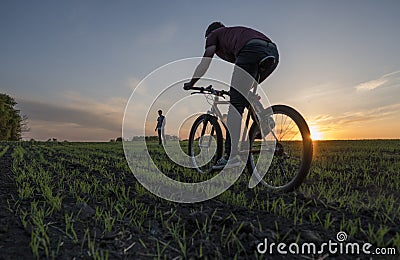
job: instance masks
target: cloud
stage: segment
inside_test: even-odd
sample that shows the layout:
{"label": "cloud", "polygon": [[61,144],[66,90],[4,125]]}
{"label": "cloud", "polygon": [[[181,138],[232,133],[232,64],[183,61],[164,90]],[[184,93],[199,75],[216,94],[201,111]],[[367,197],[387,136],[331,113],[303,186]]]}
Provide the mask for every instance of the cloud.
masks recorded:
{"label": "cloud", "polygon": [[38,100],[24,99],[18,99],[18,106],[22,113],[28,115],[28,120],[31,131],[27,134],[27,138],[47,139],[47,137],[55,137],[61,139],[66,139],[79,141],[86,140],[106,140],[121,135],[121,131],[123,112],[126,103],[126,99],[118,98],[111,98],[106,100],[100,101],[89,98],[85,98],[76,93],[70,93],[65,95],[65,103],[46,102]]}
{"label": "cloud", "polygon": [[151,45],[156,44],[158,47],[160,44],[164,44],[169,42],[174,39],[178,30],[178,26],[176,24],[170,23],[169,23],[148,31],[141,35],[137,37],[137,42],[143,45]]}
{"label": "cloud", "polygon": [[356,89],[360,91],[367,90],[372,90],[377,88],[381,86],[387,82],[389,80],[382,78],[374,80],[373,80],[359,84],[360,85],[356,86]]}
{"label": "cloud", "polygon": [[135,77],[133,77],[129,79],[128,82],[129,90],[133,91],[134,90],[135,90],[137,86],[138,86],[141,81],[141,80]]}
{"label": "cloud", "polygon": [[42,120],[29,120],[29,126],[31,127],[31,131],[24,135],[24,139],[47,140],[50,138],[55,138],[61,141],[65,140],[74,141],[107,141],[111,139],[114,139],[118,136],[120,136],[120,131],[116,131],[115,129],[111,130],[96,127],[84,126],[75,123],[53,122],[46,121]]}
{"label": "cloud", "polygon": [[384,120],[389,120],[394,117],[399,117],[398,112],[400,109],[400,103],[396,103],[398,104],[394,104],[366,110],[362,110],[354,112],[347,112],[340,115],[333,116],[329,114],[321,115],[311,118],[307,120],[310,125],[315,125],[319,126],[319,130],[326,133],[330,132],[334,133],[336,131],[348,130],[355,125],[361,123],[374,122]]}
{"label": "cloud", "polygon": [[311,121],[318,123],[334,123],[342,125],[346,124],[350,124],[361,121],[365,121],[381,119],[385,119],[389,117],[394,115],[398,115],[398,111],[400,110],[400,103],[396,103],[398,104],[394,104],[380,107],[366,110],[362,111],[352,112],[347,112],[343,114],[338,116],[324,115],[320,115],[311,119]]}
{"label": "cloud", "polygon": [[359,84],[355,87],[357,91],[366,91],[373,90],[377,88],[395,86],[399,86],[400,75],[400,71],[397,71],[384,75],[377,79],[372,80],[365,82]]}

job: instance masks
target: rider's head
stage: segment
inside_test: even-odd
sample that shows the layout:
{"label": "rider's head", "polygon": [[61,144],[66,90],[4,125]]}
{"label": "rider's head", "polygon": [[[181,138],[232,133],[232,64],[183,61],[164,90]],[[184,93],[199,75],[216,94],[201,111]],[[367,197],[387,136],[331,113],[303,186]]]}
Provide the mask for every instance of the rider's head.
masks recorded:
{"label": "rider's head", "polygon": [[226,27],[220,22],[214,22],[210,24],[207,29],[205,33],[205,37],[206,37],[213,31],[219,28],[224,27]]}
{"label": "rider's head", "polygon": [[162,110],[158,110],[158,114],[161,115],[162,115]]}

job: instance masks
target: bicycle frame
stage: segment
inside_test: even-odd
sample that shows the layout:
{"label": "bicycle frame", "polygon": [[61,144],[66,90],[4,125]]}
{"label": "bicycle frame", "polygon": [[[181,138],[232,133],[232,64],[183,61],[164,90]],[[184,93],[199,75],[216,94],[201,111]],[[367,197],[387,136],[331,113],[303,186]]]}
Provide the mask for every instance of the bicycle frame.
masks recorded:
{"label": "bicycle frame", "polygon": [[[298,187],[302,182],[308,173],[311,166],[312,156],[312,141],[310,137],[310,132],[306,122],[299,112],[289,106],[281,105],[275,105],[265,109],[259,101],[256,94],[258,83],[249,92],[248,100],[251,105],[246,106],[248,112],[244,123],[245,127],[240,135],[242,143],[239,146],[239,155],[244,156],[248,156],[247,163],[247,167],[256,179],[251,185],[255,185],[260,182],[265,186],[272,190],[283,191],[290,191]],[[198,144],[201,149],[210,147],[215,133],[216,133],[217,143],[218,158],[214,157],[214,163],[222,154],[223,137],[221,131],[221,127],[218,119],[221,121],[228,134],[228,126],[223,119],[223,115],[218,107],[220,105],[231,105],[230,101],[222,100],[218,97],[223,97],[231,94],[223,90],[214,90],[211,85],[207,87],[194,87],[193,90],[198,91],[190,94],[208,94],[215,96],[212,98],[206,97],[212,108],[205,114],[210,116],[203,115],[196,120],[192,127],[189,140],[189,154],[196,165],[196,158],[193,149],[197,129],[201,130],[201,133]],[[265,180],[258,173],[257,165],[260,158],[256,156],[262,151],[272,152],[274,163],[274,174],[270,176]],[[289,143],[299,134],[301,144],[297,148],[297,143]],[[294,134],[285,139],[283,137],[288,133],[292,132],[293,127],[296,127]],[[209,164],[205,170],[200,169],[196,166],[198,172],[210,172]],[[285,117],[273,118],[275,111],[277,115],[282,115]],[[243,146],[248,140],[250,145],[248,148]],[[280,122],[279,126],[275,127],[276,118]],[[210,132],[207,126],[209,121],[212,127]],[[269,132],[272,136],[272,140],[267,137]],[[203,128],[198,128],[201,122],[203,124]],[[274,124],[270,124],[270,116]],[[264,118],[267,122],[264,126]],[[255,143],[257,139],[262,141]],[[288,125],[285,123],[288,118]],[[240,120],[244,120],[243,116]]]}
{"label": "bicycle frame", "polygon": [[[245,125],[248,130],[246,131],[245,132],[243,128],[242,137],[242,142],[246,142],[249,137],[248,133],[250,129],[249,127],[250,121],[250,117],[252,118],[253,122],[256,122],[260,128],[261,130],[261,123],[252,105],[249,105],[246,107],[248,111],[247,116],[245,123]],[[220,119],[226,131],[228,130],[226,125],[223,121],[223,116],[221,112],[218,107],[218,105],[225,104],[229,105],[231,103],[228,101],[222,101],[219,99],[219,95],[214,95],[213,102],[211,105],[211,109],[207,111],[207,114],[213,115]],[[268,130],[272,135],[277,143],[278,139],[276,135],[269,125],[266,126],[269,128]],[[256,95],[257,88],[258,84],[257,83],[252,86],[252,95]],[[206,90],[206,88],[198,88],[194,90],[198,90],[201,92],[196,92],[203,94],[204,90]],[[204,124],[204,126],[202,130],[202,136],[204,135],[205,131],[206,124]],[[210,134],[213,135],[214,131],[213,127]],[[265,136],[263,137],[264,141],[267,141]],[[210,85],[208,88],[212,87]]]}
{"label": "bicycle frame", "polygon": [[218,105],[228,105],[231,103],[228,101],[220,101],[218,96],[214,96],[213,103],[211,106],[211,109],[208,111],[206,112],[209,114],[216,115],[222,122],[223,116],[223,115],[220,110],[219,111]]}
{"label": "bicycle frame", "polygon": [[[218,96],[214,96],[213,101],[211,105],[211,109],[207,111],[207,115],[208,114],[214,115],[222,121],[224,127],[227,131],[227,127],[223,121],[223,115],[220,110],[219,111],[218,105],[228,105],[231,103],[228,101],[224,101],[226,100],[221,101]],[[247,129],[249,129],[250,117],[254,120],[256,118],[256,114],[253,107],[250,105],[246,107],[248,111],[246,118],[245,125]],[[242,141],[246,140],[247,136],[247,131],[243,130],[242,137]],[[255,94],[257,90],[257,84],[255,85],[253,89],[253,94]],[[257,122],[259,124],[258,119]]]}

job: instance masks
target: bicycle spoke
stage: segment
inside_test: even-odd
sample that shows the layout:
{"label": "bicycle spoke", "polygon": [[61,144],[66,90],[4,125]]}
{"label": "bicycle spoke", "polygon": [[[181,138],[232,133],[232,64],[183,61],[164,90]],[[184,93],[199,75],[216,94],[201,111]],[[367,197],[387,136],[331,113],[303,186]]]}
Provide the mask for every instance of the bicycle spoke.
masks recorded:
{"label": "bicycle spoke", "polygon": [[211,172],[212,167],[215,163],[221,156],[222,150],[222,134],[218,124],[216,120],[212,116],[206,115],[202,115],[195,121],[192,127],[189,140],[189,154],[194,167],[199,173],[207,173]]}
{"label": "bicycle spoke", "polygon": [[[278,112],[274,111],[273,119],[276,125],[272,129],[270,138],[277,141],[274,155],[267,171],[263,173],[261,183],[268,188],[274,190],[289,190],[300,185],[301,179],[299,181],[295,180],[300,173],[303,176],[308,173],[302,170],[304,155],[304,142],[308,142],[308,140],[304,140],[300,127],[297,121],[298,116],[295,118],[291,116],[291,112],[294,110],[285,106],[282,111],[288,111],[289,114],[279,111]],[[260,160],[258,154],[260,152],[259,143],[255,142],[254,136],[250,143],[249,170],[253,169],[257,169],[257,173],[260,173],[260,169],[263,164]],[[251,134],[258,136],[259,131]],[[303,136],[307,136],[306,132]],[[280,108],[284,106],[279,106]]]}

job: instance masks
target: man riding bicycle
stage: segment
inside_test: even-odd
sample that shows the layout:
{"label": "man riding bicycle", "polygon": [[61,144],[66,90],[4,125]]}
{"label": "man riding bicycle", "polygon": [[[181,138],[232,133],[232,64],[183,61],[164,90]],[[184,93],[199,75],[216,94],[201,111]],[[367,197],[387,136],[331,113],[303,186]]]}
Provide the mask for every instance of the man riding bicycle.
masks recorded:
{"label": "man riding bicycle", "polygon": [[[276,45],[266,36],[262,33],[250,28],[240,26],[228,27],[224,26],[221,22],[213,22],[208,27],[205,34],[206,40],[205,51],[202,60],[195,70],[194,74],[190,82],[184,83],[184,89],[188,90],[193,87],[198,80],[205,74],[209,67],[212,58],[215,54],[222,59],[236,65],[232,75],[230,90],[230,104],[227,119],[227,127],[230,129],[226,136],[225,149],[225,154],[212,169],[217,170],[221,170],[226,166],[229,159],[229,165],[233,167],[240,165],[238,154],[238,145],[240,136],[241,124],[241,117],[245,108],[249,103],[242,93],[248,93],[253,83],[243,79],[243,73],[239,72],[244,70],[255,80],[259,83],[263,82],[276,68],[279,60],[279,54]],[[267,56],[271,56],[275,58],[275,62],[268,68],[263,70],[259,76],[259,62]]]}

